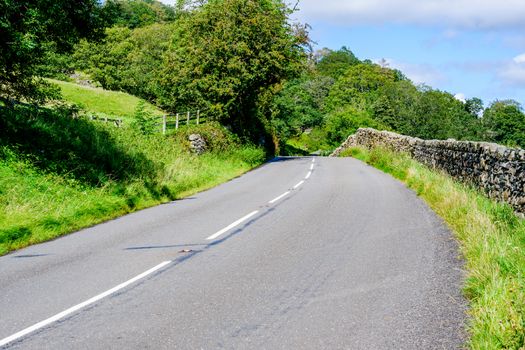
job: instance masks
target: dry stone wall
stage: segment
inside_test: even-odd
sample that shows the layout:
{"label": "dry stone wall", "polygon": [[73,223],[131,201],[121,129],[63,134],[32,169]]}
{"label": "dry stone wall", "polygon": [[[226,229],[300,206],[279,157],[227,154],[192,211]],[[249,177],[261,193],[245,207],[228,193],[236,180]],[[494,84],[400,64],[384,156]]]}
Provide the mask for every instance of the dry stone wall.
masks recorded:
{"label": "dry stone wall", "polygon": [[491,197],[509,203],[520,213],[525,213],[525,150],[508,148],[503,146],[491,143],[448,140],[424,140],[394,133],[367,128],[362,128],[348,138],[331,156],[337,156],[345,149],[355,146],[362,146],[369,148],[380,146],[385,147],[397,152],[407,152],[415,159],[431,167],[443,170],[459,180],[472,183],[483,189]]}

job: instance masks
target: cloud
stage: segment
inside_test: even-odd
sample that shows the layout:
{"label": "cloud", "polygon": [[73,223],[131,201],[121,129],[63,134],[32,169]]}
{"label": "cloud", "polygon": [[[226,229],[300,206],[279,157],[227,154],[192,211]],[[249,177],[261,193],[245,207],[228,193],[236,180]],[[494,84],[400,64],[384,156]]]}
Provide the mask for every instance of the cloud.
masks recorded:
{"label": "cloud", "polygon": [[299,4],[300,11],[299,15],[305,21],[320,20],[334,21],[344,25],[375,24],[399,24],[436,25],[441,27],[467,29],[503,29],[523,27],[525,23],[525,0],[507,0],[503,1],[487,0],[322,0],[302,0]]}
{"label": "cloud", "polygon": [[463,93],[458,93],[454,95],[454,97],[455,99],[464,103],[466,103],[466,95]]}
{"label": "cloud", "polygon": [[446,78],[440,70],[428,64],[419,64],[403,62],[388,58],[379,59],[373,60],[375,63],[392,68],[397,69],[404,73],[409,79],[417,85],[420,84],[435,85],[446,80]]}
{"label": "cloud", "polygon": [[524,53],[517,56],[505,63],[498,73],[498,77],[502,84],[502,85],[507,86],[518,87],[525,88],[525,53]]}

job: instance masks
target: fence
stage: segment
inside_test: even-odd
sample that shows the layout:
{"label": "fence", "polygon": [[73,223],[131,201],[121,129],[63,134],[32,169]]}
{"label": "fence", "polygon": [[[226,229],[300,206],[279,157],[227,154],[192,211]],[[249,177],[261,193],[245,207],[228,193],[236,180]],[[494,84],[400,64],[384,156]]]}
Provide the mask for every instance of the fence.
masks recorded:
{"label": "fence", "polygon": [[100,117],[92,115],[90,115],[89,118],[91,120],[104,121],[102,122],[109,123],[107,122],[112,123],[117,127],[119,128],[121,127],[123,123],[122,119],[115,119],[104,117]]}
{"label": "fence", "polygon": [[166,134],[167,130],[171,128],[172,129],[178,130],[180,126],[185,125],[189,125],[193,122],[196,125],[198,125],[206,122],[206,118],[202,117],[200,109],[193,113],[190,110],[185,113],[178,113],[169,115],[165,115],[161,117],[162,121],[158,124],[161,128],[163,134]]}
{"label": "fence", "polygon": [[[206,123],[207,119],[205,116],[201,115],[201,111],[197,110],[196,112],[186,111],[188,112],[182,113],[170,114],[151,118],[152,122],[158,127],[158,131],[164,134],[170,129],[178,130],[182,126],[189,125],[193,123],[197,125],[204,123]],[[90,115],[88,119],[95,121],[99,121],[107,123],[111,123],[120,128],[123,124],[123,119],[114,119],[106,117],[101,117]],[[156,121],[160,120],[160,122]]]}

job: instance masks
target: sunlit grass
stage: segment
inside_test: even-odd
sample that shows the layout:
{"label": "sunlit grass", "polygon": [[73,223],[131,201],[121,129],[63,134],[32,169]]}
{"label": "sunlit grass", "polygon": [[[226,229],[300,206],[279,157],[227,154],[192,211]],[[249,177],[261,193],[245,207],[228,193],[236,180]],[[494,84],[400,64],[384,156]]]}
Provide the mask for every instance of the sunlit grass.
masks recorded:
{"label": "sunlit grass", "polygon": [[[127,94],[123,92],[111,91],[105,90],[101,88],[96,88],[83,86],[73,83],[49,79],[52,83],[56,84],[60,87],[63,98],[67,101],[81,106],[90,112],[116,119],[122,119],[126,121],[131,121],[141,99],[132,95]],[[145,111],[154,116],[162,116],[165,112],[146,102],[145,107]]]}

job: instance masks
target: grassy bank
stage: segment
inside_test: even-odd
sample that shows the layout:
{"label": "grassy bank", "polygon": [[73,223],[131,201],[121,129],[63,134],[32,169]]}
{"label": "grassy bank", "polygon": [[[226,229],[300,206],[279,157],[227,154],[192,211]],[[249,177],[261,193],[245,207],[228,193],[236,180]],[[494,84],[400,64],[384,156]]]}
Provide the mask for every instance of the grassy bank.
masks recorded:
{"label": "grassy bank", "polygon": [[[137,97],[122,92],[105,90],[101,88],[94,88],[80,85],[73,83],[50,79],[51,82],[59,86],[64,99],[70,103],[73,103],[84,108],[89,112],[97,115],[123,119],[124,121],[128,121],[132,120],[138,105],[141,100]],[[148,103],[144,106],[146,112],[154,116],[160,116],[165,114],[163,111]]]}
{"label": "grassy bank", "polygon": [[[237,139],[221,126],[212,123],[198,127],[186,128],[176,135],[164,136],[159,134],[145,135],[130,126],[119,128],[82,119],[72,119],[68,108],[35,109],[25,106],[18,106],[14,109],[0,109],[0,254],[32,244],[40,242],[143,208],[186,196],[211,187],[237,176],[262,163],[265,158],[263,150],[249,145],[240,145]],[[207,140],[210,150],[201,156],[190,154],[187,133],[198,132]]]}
{"label": "grassy bank", "polygon": [[510,206],[489,199],[476,189],[455,181],[445,174],[428,168],[412,159],[408,155],[396,154],[384,149],[375,149],[370,151],[360,148],[352,148],[344,152],[341,156],[352,156],[384,171],[403,181],[420,195],[437,214],[443,218],[456,235],[466,262],[468,276],[465,282],[464,292],[470,302],[470,317],[469,329],[471,337],[468,344],[471,349],[525,349],[525,221],[517,217]]}

